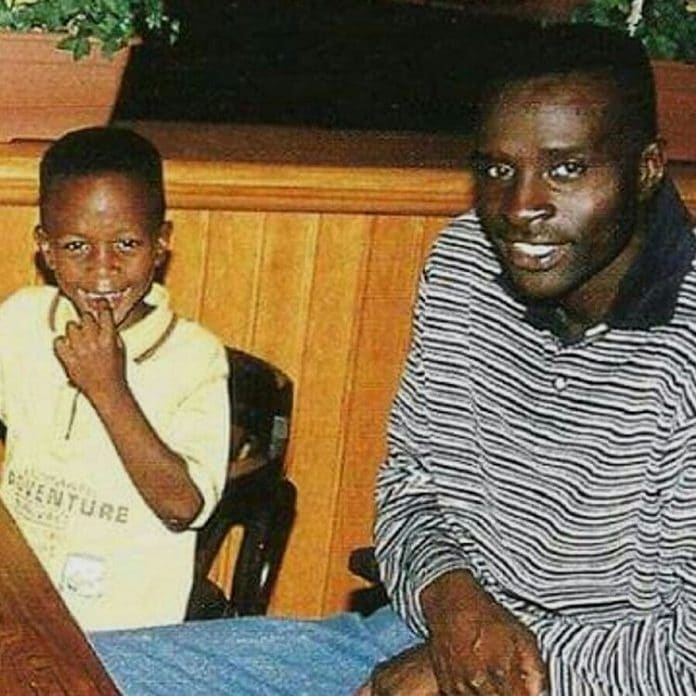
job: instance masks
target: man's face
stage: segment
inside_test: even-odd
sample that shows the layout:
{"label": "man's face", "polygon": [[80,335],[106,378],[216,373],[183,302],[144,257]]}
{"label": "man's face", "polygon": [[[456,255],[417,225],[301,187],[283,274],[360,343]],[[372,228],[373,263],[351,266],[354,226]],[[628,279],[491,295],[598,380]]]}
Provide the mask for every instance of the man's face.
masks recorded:
{"label": "man's face", "polygon": [[611,88],[596,78],[577,76],[541,78],[509,85],[489,103],[480,132],[477,159],[477,209],[485,231],[495,247],[509,277],[521,295],[537,300],[607,304],[606,294],[617,291],[611,276],[623,275],[637,253],[640,243],[636,238],[639,185],[640,155],[619,144],[610,119]]}
{"label": "man's face", "polygon": [[48,267],[53,271],[58,285],[63,294],[71,300],[80,314],[95,313],[99,302],[108,301],[116,325],[122,328],[132,325],[149,311],[143,300],[151,286],[156,268],[164,261],[168,240],[167,225],[158,226],[151,218],[148,187],[139,180],[117,173],[106,174],[69,177],[54,183],[42,204],[42,226],[37,232],[37,241]]}

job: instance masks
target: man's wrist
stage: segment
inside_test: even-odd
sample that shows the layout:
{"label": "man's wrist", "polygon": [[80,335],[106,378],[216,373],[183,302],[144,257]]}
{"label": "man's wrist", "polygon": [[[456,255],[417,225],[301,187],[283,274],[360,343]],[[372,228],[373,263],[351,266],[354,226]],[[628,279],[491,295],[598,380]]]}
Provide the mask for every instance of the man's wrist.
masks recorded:
{"label": "man's wrist", "polygon": [[443,611],[455,611],[460,608],[471,607],[473,602],[477,601],[484,592],[470,571],[463,569],[459,569],[446,572],[432,580],[421,592],[420,601],[423,613],[427,623],[430,624],[431,619],[441,615]]}

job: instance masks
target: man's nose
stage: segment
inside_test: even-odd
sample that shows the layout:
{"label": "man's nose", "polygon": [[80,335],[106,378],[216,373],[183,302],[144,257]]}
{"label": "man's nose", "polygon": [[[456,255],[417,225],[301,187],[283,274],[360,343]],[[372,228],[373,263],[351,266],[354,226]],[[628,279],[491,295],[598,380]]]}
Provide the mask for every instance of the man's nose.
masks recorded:
{"label": "man's nose", "polygon": [[538,173],[531,171],[519,174],[510,188],[505,202],[504,213],[506,219],[511,226],[518,228],[528,228],[553,216],[556,208],[550,199],[550,192],[546,183]]}

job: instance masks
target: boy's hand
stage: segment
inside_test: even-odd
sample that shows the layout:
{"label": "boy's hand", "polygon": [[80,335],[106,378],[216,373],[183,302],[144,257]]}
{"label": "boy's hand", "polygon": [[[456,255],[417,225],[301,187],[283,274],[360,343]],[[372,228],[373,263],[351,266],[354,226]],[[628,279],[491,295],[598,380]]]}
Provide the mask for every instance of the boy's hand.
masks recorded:
{"label": "boy's hand", "polygon": [[441,691],[447,694],[463,694],[467,696],[542,696],[546,687],[546,669],[539,652],[534,635],[510,613],[479,587],[468,572],[453,571],[436,578],[421,594],[422,604],[430,632],[430,647],[432,662]]}
{"label": "boy's hand", "polygon": [[110,307],[105,300],[99,300],[95,314],[87,313],[82,315],[79,322],[69,322],[66,327],[65,334],[54,341],[54,351],[72,384],[81,391],[91,400],[99,399],[125,384],[125,352],[123,343],[116,329]]}
{"label": "boy's hand", "polygon": [[116,328],[111,310],[107,302],[103,300],[96,305],[94,313],[84,313],[77,322],[69,322],[64,335],[54,340],[54,351],[72,384],[86,396],[99,416],[130,478],[148,505],[171,531],[185,530],[199,512],[203,504],[202,495],[189,475],[186,460],[168,447],[151,425],[126,382],[125,348]]}

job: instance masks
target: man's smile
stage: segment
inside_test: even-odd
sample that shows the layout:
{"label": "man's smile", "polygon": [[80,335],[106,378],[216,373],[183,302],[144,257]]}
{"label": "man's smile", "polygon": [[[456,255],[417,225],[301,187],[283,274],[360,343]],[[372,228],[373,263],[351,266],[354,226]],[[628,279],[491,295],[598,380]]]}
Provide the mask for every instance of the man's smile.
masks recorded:
{"label": "man's smile", "polygon": [[566,257],[570,247],[570,243],[535,243],[516,241],[518,242],[505,242],[501,245],[505,258],[510,265],[525,271],[544,271],[549,270],[557,265]]}

